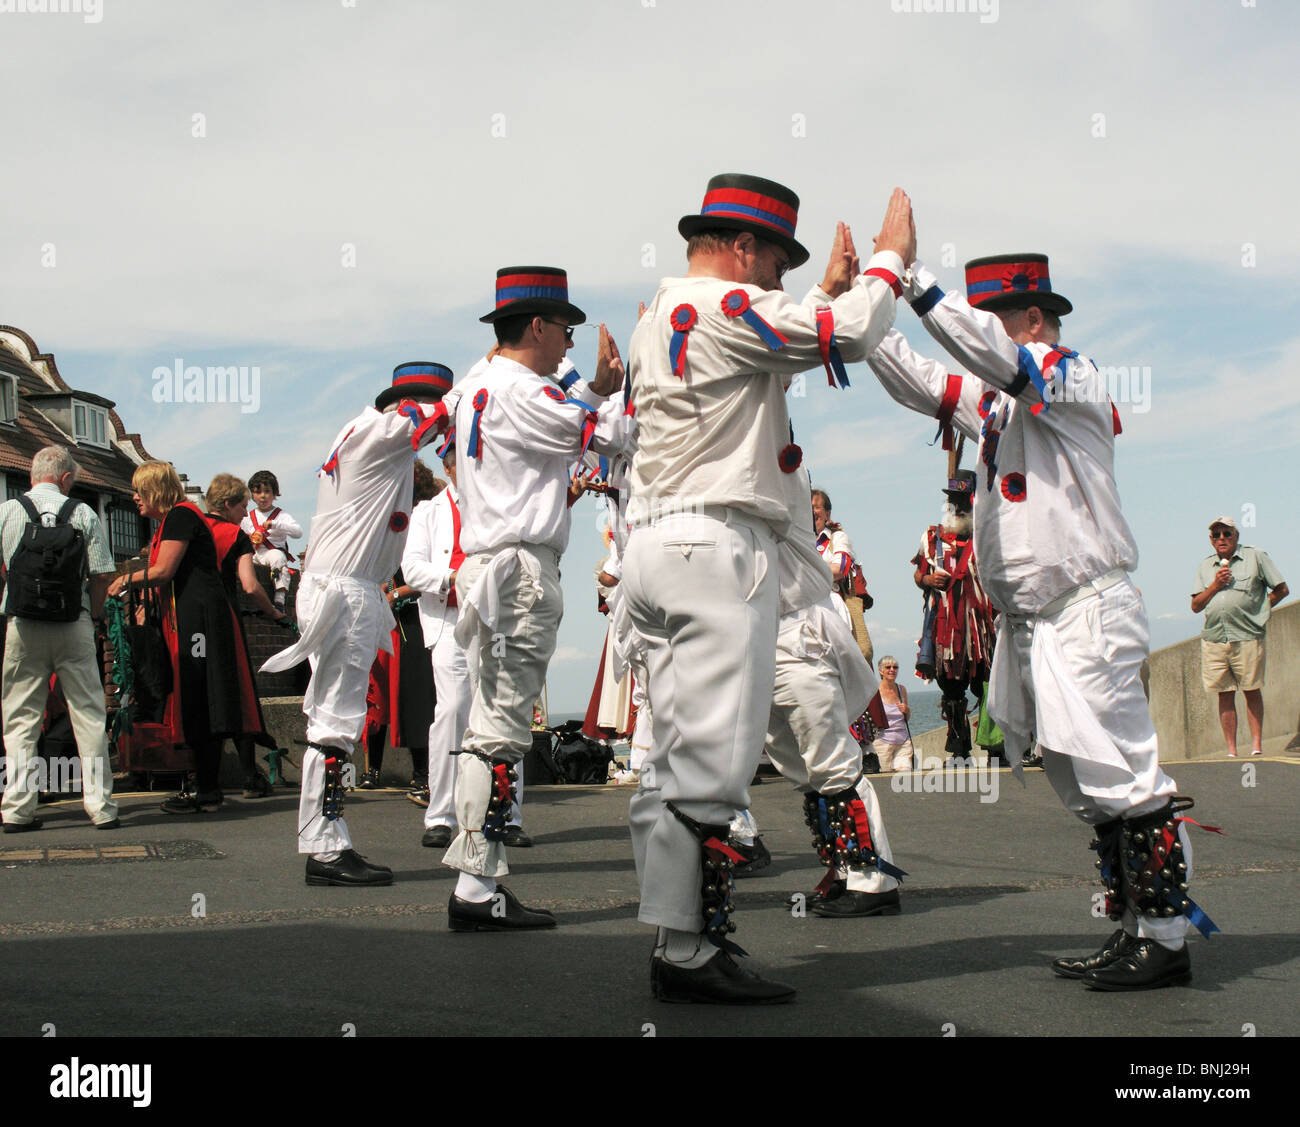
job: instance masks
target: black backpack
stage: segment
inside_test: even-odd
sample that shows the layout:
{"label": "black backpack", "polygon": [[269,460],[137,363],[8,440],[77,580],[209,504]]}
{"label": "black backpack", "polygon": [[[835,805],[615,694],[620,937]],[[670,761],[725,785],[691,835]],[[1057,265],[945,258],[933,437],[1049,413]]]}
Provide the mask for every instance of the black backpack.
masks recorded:
{"label": "black backpack", "polygon": [[47,526],[29,497],[21,495],[17,499],[31,520],[9,562],[5,615],[54,622],[76,622],[82,611],[83,585],[88,569],[85,535],[70,523],[71,514],[81,502],[69,497],[57,513],[54,526]]}

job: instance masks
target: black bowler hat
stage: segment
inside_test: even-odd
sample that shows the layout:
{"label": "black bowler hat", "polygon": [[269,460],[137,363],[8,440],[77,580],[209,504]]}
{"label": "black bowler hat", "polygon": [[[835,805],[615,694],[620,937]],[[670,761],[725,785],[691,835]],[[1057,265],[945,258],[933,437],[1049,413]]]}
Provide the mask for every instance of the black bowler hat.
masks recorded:
{"label": "black bowler hat", "polygon": [[697,232],[718,229],[748,231],[783,248],[788,255],[791,268],[801,266],[809,259],[809,252],[794,238],[799,204],[799,197],[783,185],[763,178],[744,174],[730,173],[713,176],[709,181],[700,214],[683,216],[678,225],[679,233],[688,239]]}
{"label": "black bowler hat", "polygon": [[569,325],[583,324],[586,319],[585,313],[568,301],[567,273],[563,269],[541,266],[518,266],[498,269],[496,279],[496,306],[492,312],[480,318],[480,322],[491,323],[501,318],[522,314],[552,314],[565,319]]}
{"label": "black bowler hat", "polygon": [[1033,304],[1058,316],[1072,312],[1072,304],[1063,296],[1051,290],[1047,255],[1033,253],[1020,253],[979,258],[966,263],[967,298],[970,305],[995,312],[1027,308]]}
{"label": "black bowler hat", "polygon": [[395,367],[391,386],[380,393],[375,400],[375,409],[382,410],[388,405],[413,396],[440,400],[452,386],[453,371],[444,365],[432,362],[407,362]]}

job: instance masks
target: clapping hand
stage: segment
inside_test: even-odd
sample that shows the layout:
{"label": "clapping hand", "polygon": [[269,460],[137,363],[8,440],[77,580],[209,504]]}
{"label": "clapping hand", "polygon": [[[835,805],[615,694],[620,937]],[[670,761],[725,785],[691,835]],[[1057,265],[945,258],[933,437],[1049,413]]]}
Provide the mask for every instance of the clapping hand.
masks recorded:
{"label": "clapping hand", "polygon": [[873,241],[876,251],[893,251],[899,255],[906,268],[916,259],[916,234],[910,199],[901,188],[896,188],[891,197],[880,232]]}
{"label": "clapping hand", "polygon": [[833,299],[846,292],[861,269],[850,229],[847,224],[839,221],[825,275],[820,288]]}
{"label": "clapping hand", "polygon": [[596,376],[591,386],[594,393],[601,396],[609,396],[622,387],[625,374],[624,364],[615,341],[609,333],[605,324],[599,326],[599,338]]}

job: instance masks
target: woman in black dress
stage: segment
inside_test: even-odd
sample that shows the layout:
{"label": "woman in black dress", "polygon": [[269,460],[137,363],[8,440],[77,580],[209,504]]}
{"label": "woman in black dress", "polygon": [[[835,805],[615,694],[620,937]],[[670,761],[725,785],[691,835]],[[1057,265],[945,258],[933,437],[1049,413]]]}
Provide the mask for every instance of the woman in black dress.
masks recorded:
{"label": "woman in black dress", "polygon": [[206,519],[216,545],[219,571],[234,614],[240,651],[240,688],[245,698],[244,709],[245,726],[255,725],[255,732],[234,739],[244,776],[243,798],[255,798],[270,795],[273,789],[268,778],[255,764],[255,744],[274,749],[276,741],[266,734],[255,680],[240,612],[239,591],[243,591],[264,615],[283,626],[290,621],[273,603],[257,579],[254,567],[254,547],[250,538],[240,528],[250,496],[246,483],[233,475],[221,472],[212,479],[205,496],[207,508]]}
{"label": "woman in black dress", "polygon": [[118,577],[108,594],[119,594],[127,584],[161,586],[164,590],[164,636],[172,657],[174,689],[167,714],[195,754],[195,794],[179,793],[161,804],[166,813],[189,813],[216,810],[224,800],[218,783],[222,741],[247,734],[238,673],[238,646],[236,625],[218,568],[217,548],[202,510],[185,499],[181,483],[170,463],[148,462],[137,468],[132,479],[135,504],[142,515],[161,522],[152,540],[147,573]]}

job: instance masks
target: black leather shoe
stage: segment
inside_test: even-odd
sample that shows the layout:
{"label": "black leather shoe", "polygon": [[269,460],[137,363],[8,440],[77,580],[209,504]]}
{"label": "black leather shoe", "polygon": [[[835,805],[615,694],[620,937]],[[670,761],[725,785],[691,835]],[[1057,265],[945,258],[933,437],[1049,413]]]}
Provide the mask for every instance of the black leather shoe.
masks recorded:
{"label": "black leather shoe", "polygon": [[358,886],[367,885],[380,886],[393,884],[392,871],[370,866],[352,850],[346,850],[334,862],[324,863],[309,857],[306,864],[306,884],[314,886]]}
{"label": "black leather shoe", "polygon": [[753,875],[771,865],[771,855],[760,837],[755,837],[753,844],[748,846],[733,842],[728,842],[741,856],[743,860],[734,864],[733,877],[738,878]]}
{"label": "black leather shoe", "polygon": [[109,821],[101,823],[94,823],[94,829],[104,831],[118,830],[121,826],[120,818],[116,817]]}
{"label": "black leather shoe", "polygon": [[513,848],[531,848],[535,842],[517,825],[510,825],[505,828],[502,842],[505,846]]}
{"label": "black leather shoe", "polygon": [[5,822],[3,825],[3,832],[7,834],[12,833],[19,833],[36,831],[42,828],[43,823],[43,819],[39,818],[34,818],[30,821],[25,823],[17,823]]}
{"label": "black leather shoe", "polygon": [[1092,955],[1056,958],[1051,965],[1053,971],[1060,976],[1073,979],[1082,979],[1088,971],[1102,968],[1109,965],[1128,950],[1135,937],[1129,935],[1121,928],[1115,931],[1101,948]]}
{"label": "black leather shoe", "polygon": [[1122,954],[1106,966],[1089,971],[1083,975],[1083,982],[1092,989],[1108,991],[1132,991],[1156,988],[1168,985],[1186,985],[1191,979],[1190,957],[1186,944],[1175,952],[1150,939],[1135,939]]}
{"label": "black leather shoe", "polygon": [[826,918],[849,918],[898,915],[902,909],[898,889],[874,893],[846,889],[833,898],[822,898],[812,905],[813,914]]}
{"label": "black leather shoe", "polygon": [[451,828],[444,825],[439,825],[426,830],[422,836],[421,845],[430,848],[445,848],[449,846],[453,835]]}
{"label": "black leather shoe", "polygon": [[391,868],[370,862],[362,855],[361,855],[353,849],[344,851],[346,856],[350,854],[353,859],[367,869],[377,872],[387,874],[391,876],[392,872]]}
{"label": "black leather shoe", "polygon": [[558,926],[554,916],[546,910],[525,908],[505,886],[498,885],[496,895],[483,903],[474,903],[460,899],[453,892],[448,905],[449,929],[460,932],[481,931],[497,931],[553,928]]}
{"label": "black leather shoe", "polygon": [[364,772],[360,780],[357,785],[358,789],[370,790],[377,789],[379,785],[379,771],[375,769]]}
{"label": "black leather shoe", "polygon": [[761,979],[758,975],[739,966],[726,951],[721,951],[699,968],[686,969],[656,957],[651,964],[651,983],[653,996],[660,1001],[671,1003],[695,1003],[729,1005],[755,1005],[784,1003],[793,1000],[796,991],[791,987]]}

